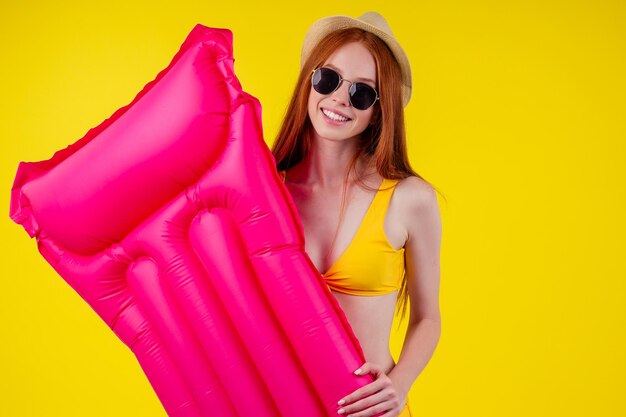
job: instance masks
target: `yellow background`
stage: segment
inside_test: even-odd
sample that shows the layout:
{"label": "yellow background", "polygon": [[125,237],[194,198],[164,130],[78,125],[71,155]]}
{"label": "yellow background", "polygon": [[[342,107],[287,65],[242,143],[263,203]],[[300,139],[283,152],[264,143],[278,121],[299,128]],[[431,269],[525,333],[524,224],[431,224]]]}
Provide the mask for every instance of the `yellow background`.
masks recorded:
{"label": "yellow background", "polygon": [[[317,18],[334,14],[358,15],[373,9],[385,15],[412,62],[414,95],[406,111],[410,158],[415,169],[442,190],[448,201],[441,201],[444,229],[441,278],[442,336],[434,356],[414,385],[409,397],[416,416],[626,416],[625,286],[624,245],[626,126],[626,1],[550,1],[351,1],[294,3],[262,1],[128,1],[102,3],[36,1],[2,2],[0,33],[0,168],[0,198],[6,214],[0,220],[2,266],[0,270],[0,416],[162,416],[166,415],[131,352],[39,255],[34,240],[8,218],[10,190],[18,162],[47,159],[57,150],[68,146],[132,99],[169,62],[196,23],[233,30],[237,74],[245,90],[262,100],[266,142],[272,143],[298,72],[300,46],[307,27]],[[403,332],[393,336],[393,354],[396,359]]]}

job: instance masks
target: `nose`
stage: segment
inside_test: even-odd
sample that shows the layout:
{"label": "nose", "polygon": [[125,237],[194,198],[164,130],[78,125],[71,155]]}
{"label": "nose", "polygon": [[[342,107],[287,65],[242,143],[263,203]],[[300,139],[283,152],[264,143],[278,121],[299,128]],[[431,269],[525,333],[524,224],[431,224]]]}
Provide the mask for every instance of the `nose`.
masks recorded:
{"label": "nose", "polygon": [[351,84],[350,82],[345,80],[341,80],[339,86],[332,94],[332,99],[337,103],[346,106],[350,105],[349,96],[349,91]]}

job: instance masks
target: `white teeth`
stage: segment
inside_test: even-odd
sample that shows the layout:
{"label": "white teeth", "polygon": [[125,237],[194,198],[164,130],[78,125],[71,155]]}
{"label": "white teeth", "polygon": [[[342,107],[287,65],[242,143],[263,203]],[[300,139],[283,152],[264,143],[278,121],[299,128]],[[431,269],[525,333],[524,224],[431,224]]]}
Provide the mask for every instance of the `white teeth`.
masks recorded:
{"label": "white teeth", "polygon": [[337,121],[345,121],[350,120],[347,118],[332,112],[326,109],[322,109],[323,113],[330,118]]}

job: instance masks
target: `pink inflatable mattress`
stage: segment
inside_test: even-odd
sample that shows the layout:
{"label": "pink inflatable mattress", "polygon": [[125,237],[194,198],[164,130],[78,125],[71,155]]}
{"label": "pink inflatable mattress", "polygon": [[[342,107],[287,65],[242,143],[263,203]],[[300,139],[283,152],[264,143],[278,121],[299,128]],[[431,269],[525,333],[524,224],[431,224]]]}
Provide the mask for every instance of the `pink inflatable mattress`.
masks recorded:
{"label": "pink inflatable mattress", "polygon": [[71,146],[56,152],[50,160],[19,164],[12,192],[10,216],[37,240],[39,251],[64,280],[83,298],[133,352],[168,414],[179,417],[224,416],[336,416],[337,400],[373,380],[369,375],[358,377],[351,373],[365,362],[363,352],[336,300],[304,251],[303,231],[293,201],[277,173],[273,156],[263,140],[259,101],[241,89],[233,70],[232,34],[229,30],[209,28],[198,24],[191,32],[170,64],[126,106],[121,108]]}

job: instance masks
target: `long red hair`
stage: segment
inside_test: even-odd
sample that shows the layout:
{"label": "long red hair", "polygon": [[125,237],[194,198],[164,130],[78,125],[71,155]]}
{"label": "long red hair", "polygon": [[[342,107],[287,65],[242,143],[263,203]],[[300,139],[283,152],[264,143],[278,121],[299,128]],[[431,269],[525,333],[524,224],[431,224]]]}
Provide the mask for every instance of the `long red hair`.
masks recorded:
{"label": "long red hair", "polygon": [[[407,153],[401,83],[401,72],[398,64],[391,51],[381,39],[372,33],[356,28],[350,28],[332,32],[321,40],[313,49],[301,70],[294,91],[279,132],[272,148],[278,171],[287,170],[302,161],[309,152],[311,145],[313,127],[308,116],[308,100],[311,88],[310,77],[313,70],[323,65],[332,53],[344,44],[352,42],[361,42],[375,58],[377,74],[377,89],[380,99],[373,115],[373,122],[360,136],[356,152],[350,162],[344,182],[344,188],[339,223],[335,232],[335,238],[343,217],[346,190],[350,173],[360,159],[369,167],[374,167],[381,176],[388,179],[403,179],[412,175],[426,180],[411,168]],[[402,317],[405,316],[408,301],[407,280],[405,275],[397,299],[397,306],[402,306]],[[371,190],[357,174],[357,182],[363,187]]]}

